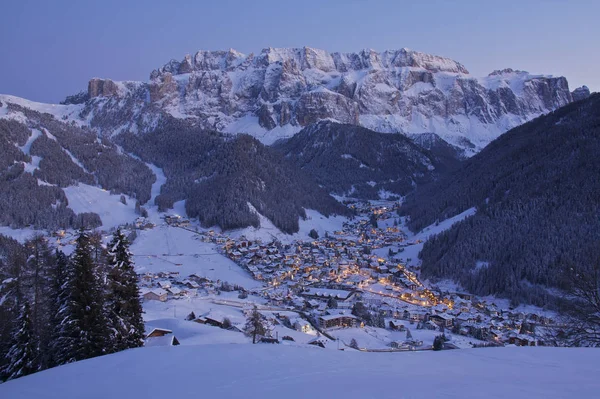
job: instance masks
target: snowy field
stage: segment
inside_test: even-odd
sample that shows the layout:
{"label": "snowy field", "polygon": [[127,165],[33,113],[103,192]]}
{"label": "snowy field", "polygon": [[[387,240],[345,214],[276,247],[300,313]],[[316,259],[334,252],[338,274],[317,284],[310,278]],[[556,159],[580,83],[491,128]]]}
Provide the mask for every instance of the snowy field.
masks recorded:
{"label": "snowy field", "polygon": [[[344,224],[348,219],[342,216],[334,216],[326,217],[316,211],[308,209],[306,212],[306,220],[299,219],[299,231],[291,235],[283,233],[267,218],[257,212],[260,220],[260,228],[249,227],[226,232],[231,238],[238,238],[243,236],[250,240],[255,240],[259,239],[266,243],[276,239],[283,243],[289,243],[295,240],[300,240],[305,241],[310,239],[308,235],[311,230],[315,229],[320,237],[324,237],[326,232],[332,235],[334,231],[342,230]],[[221,229],[213,228],[217,231]]]}
{"label": "snowy field", "polygon": [[[406,261],[406,264],[410,266],[416,266],[420,264],[418,257],[419,252],[422,250],[424,242],[434,235],[449,229],[453,225],[475,214],[477,208],[471,208],[455,216],[440,222],[437,226],[433,224],[427,227],[415,234],[411,234],[410,230],[405,226],[401,227],[408,235],[407,239],[410,242],[422,241],[421,242],[405,247],[403,252],[401,252],[398,256]],[[385,250],[381,249],[374,251],[380,256],[386,256],[389,247],[386,247]],[[393,219],[388,219],[387,224],[393,223]]]}
{"label": "snowy field", "polygon": [[68,207],[72,209],[75,213],[94,212],[98,214],[102,221],[102,228],[108,230],[125,223],[133,222],[137,216],[135,212],[135,200],[126,195],[127,206],[120,202],[121,195],[111,195],[110,192],[101,188],[80,183],[79,185],[63,188],[69,204]]}
{"label": "snowy field", "polygon": [[[328,330],[326,331],[335,338],[339,338],[342,343],[346,345],[350,345],[351,340],[355,339],[360,349],[373,350],[390,349],[389,343],[393,341],[402,342],[407,341],[407,332],[394,331],[368,326],[362,328],[347,328]],[[406,320],[404,325],[410,330],[413,340],[422,341],[423,345],[416,349],[426,348],[430,348],[433,344],[435,337],[441,334],[439,331],[423,329],[419,330],[416,329],[416,324],[412,325]],[[483,342],[473,338],[451,333],[447,330],[445,334],[449,340],[448,342],[455,345],[460,348],[472,348],[472,344],[481,344]]]}
{"label": "snowy field", "polygon": [[148,230],[138,231],[138,236],[131,247],[138,273],[177,271],[183,277],[195,274],[215,281],[219,280],[249,288],[261,287],[261,283],[254,280],[249,274],[228,258],[218,253],[214,244],[201,242],[194,232],[183,229],[162,224]]}
{"label": "snowy field", "polygon": [[209,345],[141,348],[58,367],[0,385],[0,397],[14,399],[99,399],[114,398],[143,399],[199,396],[203,397],[285,399],[308,398],[428,398],[544,398],[596,398],[600,389],[600,351],[592,349],[537,348],[494,348],[435,352],[367,353],[352,351],[340,351],[282,345],[219,344]]}

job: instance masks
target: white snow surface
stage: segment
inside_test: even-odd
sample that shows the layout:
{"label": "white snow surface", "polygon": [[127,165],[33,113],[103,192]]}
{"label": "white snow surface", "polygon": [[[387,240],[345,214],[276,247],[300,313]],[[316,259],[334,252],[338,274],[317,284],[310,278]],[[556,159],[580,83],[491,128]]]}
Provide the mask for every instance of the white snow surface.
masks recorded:
{"label": "white snow surface", "polygon": [[137,216],[135,213],[135,200],[125,196],[127,201],[127,205],[120,203],[120,195],[113,195],[109,192],[101,188],[80,183],[78,186],[70,186],[63,189],[68,200],[68,207],[72,209],[75,213],[94,212],[98,214],[102,221],[102,228],[109,229],[118,226],[126,222],[134,221]]}
{"label": "white snow surface", "polygon": [[0,397],[14,399],[95,399],[118,398],[141,399],[187,397],[196,394],[205,397],[286,399],[307,398],[449,398],[573,398],[596,397],[600,388],[600,352],[595,349],[526,347],[474,349],[434,352],[367,353],[281,345],[217,344],[211,345],[139,348],[58,367],[0,385]]}
{"label": "white snow surface", "polygon": [[14,118],[18,119],[19,117],[14,113],[9,113],[4,104],[7,103],[12,103],[43,113],[48,113],[54,116],[57,120],[61,120],[67,122],[75,121],[79,125],[83,124],[83,121],[79,118],[79,114],[83,108],[83,104],[77,105],[65,105],[41,103],[10,95],[0,94],[0,102],[4,103],[0,113],[0,117]]}
{"label": "white snow surface", "polygon": [[226,232],[229,236],[237,238],[244,236],[247,239],[253,240],[260,239],[264,242],[269,242],[276,239],[283,243],[289,243],[295,240],[307,240],[309,232],[314,228],[321,238],[328,232],[331,234],[335,231],[342,230],[343,223],[348,220],[345,216],[333,216],[327,217],[314,210],[306,209],[306,220],[299,218],[299,232],[290,235],[281,232],[269,219],[257,212],[253,206],[249,204],[251,210],[258,214],[260,222],[260,228],[249,227]]}
{"label": "white snow surface", "polygon": [[[403,252],[398,255],[404,259],[411,259],[406,263],[409,265],[418,265],[420,262],[418,258],[418,254],[422,249],[425,241],[426,241],[432,236],[440,233],[452,227],[455,223],[459,222],[476,213],[476,208],[473,207],[455,216],[438,223],[438,225],[433,224],[425,228],[412,236],[407,237],[409,241],[414,241],[416,244],[405,247]],[[409,231],[407,228],[405,231]],[[419,243],[416,241],[422,241]]]}
{"label": "white snow surface", "polygon": [[163,223],[149,230],[138,231],[138,236],[131,247],[131,251],[135,256],[136,271],[140,273],[151,272],[163,272],[172,271],[177,272],[183,277],[195,274],[214,280],[226,281],[232,284],[237,284],[246,288],[260,287],[261,283],[251,278],[249,274],[228,258],[218,252],[214,244],[201,242],[193,231],[169,226]]}

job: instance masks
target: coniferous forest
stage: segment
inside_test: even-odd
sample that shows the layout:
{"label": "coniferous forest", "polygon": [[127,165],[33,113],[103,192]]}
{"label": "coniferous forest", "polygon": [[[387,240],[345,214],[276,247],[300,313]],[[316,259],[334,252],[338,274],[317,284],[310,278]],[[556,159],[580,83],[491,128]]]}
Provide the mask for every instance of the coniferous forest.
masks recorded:
{"label": "coniferous forest", "polygon": [[567,271],[576,268],[583,273],[600,264],[600,179],[600,95],[594,94],[587,99],[573,103],[507,132],[465,163],[461,168],[435,183],[420,189],[408,197],[400,212],[409,217],[409,226],[414,232],[475,206],[476,214],[426,242],[421,253],[423,276],[455,279],[471,292],[482,295],[499,294],[512,299],[515,303],[527,302],[543,306],[557,306],[556,298],[548,291],[548,287],[568,289],[570,284]]}
{"label": "coniferous forest", "polygon": [[2,380],[13,379],[56,366],[136,347],[143,346],[144,328],[138,286],[127,238],[118,229],[106,248],[102,243],[99,234],[80,230],[73,255],[67,256],[59,250],[52,250],[44,236],[36,235],[22,244],[0,235],[1,262],[0,267],[0,375]]}

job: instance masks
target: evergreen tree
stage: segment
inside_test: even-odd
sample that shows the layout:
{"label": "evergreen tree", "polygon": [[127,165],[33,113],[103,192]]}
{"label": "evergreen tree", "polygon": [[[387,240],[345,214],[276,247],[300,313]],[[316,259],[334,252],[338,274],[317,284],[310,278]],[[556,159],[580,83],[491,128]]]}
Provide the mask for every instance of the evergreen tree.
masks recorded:
{"label": "evergreen tree", "polygon": [[311,229],[308,235],[309,235],[310,238],[315,239],[315,240],[319,238],[319,234],[318,233],[315,229]]}
{"label": "evergreen tree", "polygon": [[106,303],[109,325],[111,332],[111,344],[109,350],[114,352],[143,345],[144,331],[144,325],[142,316],[143,312],[139,297],[139,289],[137,283],[138,278],[135,272],[127,237],[118,229],[109,245],[108,258],[108,290]]}
{"label": "evergreen tree", "polygon": [[248,317],[244,328],[245,332],[250,336],[252,336],[253,344],[257,343],[256,342],[256,337],[262,335],[266,335],[267,329],[262,320],[262,315],[258,311],[256,304]]}
{"label": "evergreen tree", "polygon": [[49,358],[48,357],[52,330],[47,328],[51,321],[51,307],[49,291],[51,285],[52,273],[56,266],[54,257],[48,242],[47,238],[38,233],[25,243],[25,247],[29,256],[28,257],[22,279],[25,292],[30,301],[31,319],[35,340],[39,343],[40,359],[40,368],[43,369],[48,367]]}
{"label": "evergreen tree", "polygon": [[327,303],[327,307],[332,309],[336,309],[338,307],[338,303],[334,297],[330,297]]}
{"label": "evergreen tree", "polygon": [[444,337],[443,335],[439,335],[434,338],[433,346],[433,350],[436,351],[438,351],[443,349],[444,341]]}
{"label": "evergreen tree", "polygon": [[374,228],[378,228],[378,220],[376,215],[374,214],[372,214],[369,221],[372,227]]}
{"label": "evergreen tree", "polygon": [[104,312],[104,293],[100,283],[101,279],[96,266],[93,261],[90,239],[87,233],[81,229],[77,242],[75,250],[68,265],[62,301],[58,314],[61,321],[55,348],[57,357],[57,363],[62,364],[94,357],[106,353],[106,347],[108,339],[107,322]]}
{"label": "evergreen tree", "polygon": [[230,329],[232,326],[232,324],[229,318],[224,318],[222,322],[222,328],[225,329]]}
{"label": "evergreen tree", "polygon": [[349,346],[354,349],[358,350],[359,348],[358,344],[356,340],[357,339],[352,338]]}
{"label": "evergreen tree", "polygon": [[11,348],[12,335],[17,327],[16,322],[20,312],[20,308],[19,304],[23,303],[22,272],[25,267],[26,259],[26,254],[22,245],[16,241],[0,235],[0,379],[4,380],[9,377],[2,373],[9,364],[8,353]]}
{"label": "evergreen tree", "polygon": [[56,250],[55,257],[55,267],[51,274],[48,300],[49,304],[49,309],[51,337],[50,347],[48,349],[48,360],[47,367],[54,367],[60,364],[60,350],[58,343],[61,336],[62,327],[61,322],[62,313],[60,312],[63,307],[67,305],[68,298],[68,294],[66,290],[67,286],[66,282],[69,263],[68,257],[60,250]]}
{"label": "evergreen tree", "polygon": [[408,341],[413,339],[411,332],[408,328],[406,331],[406,340]]}
{"label": "evergreen tree", "polygon": [[16,330],[13,335],[12,340],[12,344],[8,354],[9,363],[8,366],[3,374],[7,376],[7,379],[13,379],[28,375],[38,371],[38,349],[32,324],[30,306],[26,300],[20,310],[19,317],[16,324]]}

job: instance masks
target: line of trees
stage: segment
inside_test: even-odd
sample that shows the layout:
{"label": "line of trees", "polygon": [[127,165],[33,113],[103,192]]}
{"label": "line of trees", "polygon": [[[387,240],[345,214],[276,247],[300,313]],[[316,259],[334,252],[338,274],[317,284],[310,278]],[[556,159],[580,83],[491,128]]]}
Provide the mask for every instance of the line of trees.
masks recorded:
{"label": "line of trees", "polygon": [[52,249],[44,236],[37,235],[22,245],[11,239],[0,236],[0,246],[4,261],[0,265],[0,377],[3,381],[20,377],[51,367],[115,352],[143,345],[144,327],[137,279],[129,250],[129,242],[121,231],[117,230],[107,248],[103,245],[100,234],[81,230],[73,254],[69,257],[61,251]]}

